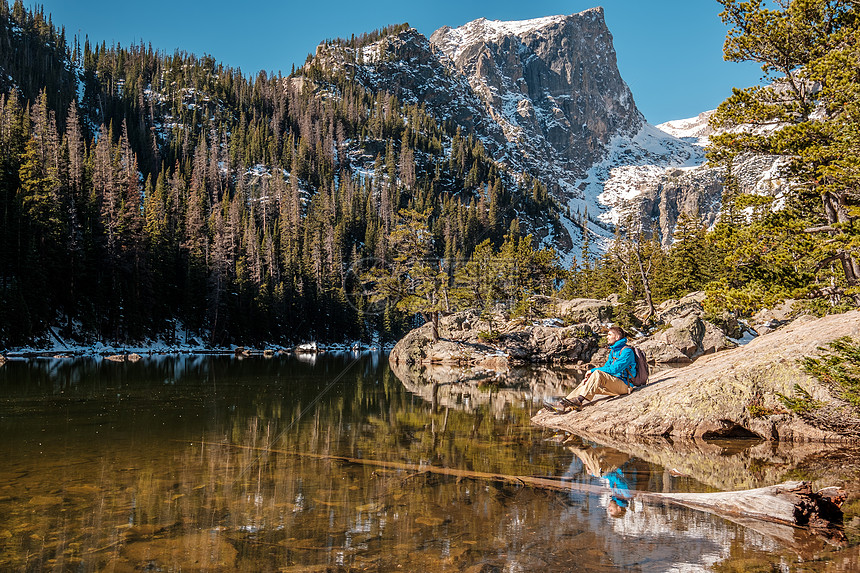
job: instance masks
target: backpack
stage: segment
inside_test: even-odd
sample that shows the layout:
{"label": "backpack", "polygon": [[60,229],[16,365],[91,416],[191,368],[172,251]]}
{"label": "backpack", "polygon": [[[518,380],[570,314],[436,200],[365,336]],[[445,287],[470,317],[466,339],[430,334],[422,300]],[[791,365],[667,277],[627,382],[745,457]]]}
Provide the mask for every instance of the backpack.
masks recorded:
{"label": "backpack", "polygon": [[634,353],[636,368],[636,375],[629,382],[635,387],[641,387],[648,383],[649,375],[649,368],[647,358],[644,352],[639,347],[630,346]]}

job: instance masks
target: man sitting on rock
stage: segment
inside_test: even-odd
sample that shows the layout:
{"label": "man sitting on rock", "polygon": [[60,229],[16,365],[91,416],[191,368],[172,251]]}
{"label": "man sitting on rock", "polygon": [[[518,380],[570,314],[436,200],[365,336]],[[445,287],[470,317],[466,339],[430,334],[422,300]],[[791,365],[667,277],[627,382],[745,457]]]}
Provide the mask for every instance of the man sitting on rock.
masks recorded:
{"label": "man sitting on rock", "polygon": [[590,370],[583,381],[566,397],[561,400],[556,404],[546,404],[547,408],[558,414],[563,414],[572,411],[579,411],[584,403],[592,399],[597,394],[616,396],[630,393],[634,389],[631,381],[636,375],[636,363],[633,349],[627,345],[626,332],[620,327],[614,326],[609,328],[607,336],[610,350],[606,363],[601,367]]}

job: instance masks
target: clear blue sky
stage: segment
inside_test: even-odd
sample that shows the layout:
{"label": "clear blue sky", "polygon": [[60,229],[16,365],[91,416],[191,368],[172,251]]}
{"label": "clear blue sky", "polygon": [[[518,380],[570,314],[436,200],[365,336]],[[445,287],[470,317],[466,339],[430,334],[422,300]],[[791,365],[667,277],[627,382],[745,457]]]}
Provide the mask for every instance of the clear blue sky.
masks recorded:
{"label": "clear blue sky", "polygon": [[[116,0],[44,0],[40,3],[52,15],[54,24],[65,26],[67,37],[88,35],[91,41],[128,44],[142,40],[170,54],[177,48],[200,56],[207,52],[228,66],[240,67],[245,75],[255,74],[260,70],[289,72],[293,64],[299,67],[320,42],[328,38],[347,37],[405,21],[427,36],[443,25],[455,27],[481,17],[500,20],[520,20],[560,14],[571,14],[599,5],[604,7],[607,24],[614,38],[621,75],[630,86],[638,106],[651,123],[689,117],[717,106],[735,88],[758,84],[761,73],[757,66],[722,61],[722,45],[726,30],[718,16],[721,6],[714,0],[423,0],[316,1],[312,0],[146,0],[139,2]],[[28,8],[37,3],[24,0]]]}

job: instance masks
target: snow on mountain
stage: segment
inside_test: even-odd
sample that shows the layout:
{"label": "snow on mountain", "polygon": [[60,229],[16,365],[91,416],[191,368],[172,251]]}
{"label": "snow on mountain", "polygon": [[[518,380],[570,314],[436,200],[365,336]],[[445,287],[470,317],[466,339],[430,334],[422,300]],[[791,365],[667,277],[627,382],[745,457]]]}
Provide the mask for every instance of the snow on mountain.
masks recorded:
{"label": "snow on mountain", "polygon": [[714,130],[709,126],[709,121],[715,110],[711,110],[700,113],[697,117],[669,121],[655,126],[659,129],[675,137],[703,147],[708,144],[708,139]]}
{"label": "snow on mountain", "polygon": [[613,140],[607,159],[589,169],[589,177],[584,180],[586,184],[594,187],[586,191],[585,196],[595,196],[598,204],[610,208],[599,215],[601,221],[618,224],[620,215],[620,209],[625,201],[630,201],[640,194],[642,182],[650,182],[661,176],[670,168],[695,168],[704,162],[704,150],[665,133],[647,123],[633,139],[619,138]]}
{"label": "snow on mountain", "polygon": [[555,184],[571,183],[601,157],[613,136],[622,133],[634,135],[645,121],[636,107],[629,89],[618,72],[611,35],[604,22],[602,9],[596,8],[577,14],[511,22],[476,20],[457,28],[444,27],[431,34],[430,41],[433,47],[445,56],[442,61],[467,78],[472,91],[480,98],[485,112],[504,134],[504,144],[496,148],[496,158],[514,168],[540,176],[560,199],[562,191]]}
{"label": "snow on mountain", "polygon": [[[584,195],[569,202],[571,213],[581,212],[587,207],[593,235],[607,246],[612,237],[613,225],[618,224],[622,216],[632,211],[637,214],[644,225],[652,227],[664,245],[671,245],[675,224],[682,213],[694,214],[710,227],[717,222],[722,204],[724,168],[708,165],[705,156],[705,149],[712,135],[721,133],[708,125],[714,111],[706,111],[695,117],[670,121],[656,126],[646,125],[634,138],[615,138],[605,159],[595,164],[579,185]],[[786,183],[780,172],[785,160],[772,156],[745,154],[736,157],[733,169],[740,191],[775,197],[774,207],[778,209]],[[736,130],[761,130],[740,125]]]}
{"label": "snow on mountain", "polygon": [[590,232],[602,237],[611,236],[610,222],[596,218],[612,208],[596,200],[603,190],[599,183],[608,179],[612,167],[619,167],[626,158],[647,165],[675,165],[679,160],[669,158],[673,152],[681,149],[682,163],[699,152],[690,150],[688,145],[646,125],[629,88],[619,74],[611,34],[605,24],[601,7],[575,14],[511,22],[475,20],[457,28],[442,27],[431,35],[430,42],[442,55],[441,60],[467,79],[472,92],[480,99],[484,113],[503,135],[503,140],[478,133],[495,158],[516,171],[527,172],[540,178],[560,204],[570,206],[570,219],[561,214],[569,238],[552,232],[536,233],[545,244],[555,246],[569,260],[580,248],[582,234],[576,212],[583,212],[588,205]]}
{"label": "snow on mountain", "polygon": [[[692,170],[705,163],[704,150],[701,146],[678,138],[646,122],[634,136],[617,135],[611,141],[604,158],[591,166],[586,175],[577,181],[567,193],[571,198],[566,202],[571,216],[566,224],[574,244],[573,254],[582,247],[583,231],[577,220],[587,215],[591,243],[603,249],[614,236],[614,227],[628,209],[640,206],[637,202],[643,194],[649,194],[670,171],[674,173],[680,170]],[[572,258],[569,252],[565,259]]]}
{"label": "snow on mountain", "polygon": [[472,45],[485,42],[499,42],[507,36],[518,36],[537,31],[548,26],[555,25],[563,22],[568,16],[550,16],[540,18],[518,21],[503,21],[480,18],[457,28],[443,27],[435,33],[438,37],[433,39],[436,46],[455,61]]}

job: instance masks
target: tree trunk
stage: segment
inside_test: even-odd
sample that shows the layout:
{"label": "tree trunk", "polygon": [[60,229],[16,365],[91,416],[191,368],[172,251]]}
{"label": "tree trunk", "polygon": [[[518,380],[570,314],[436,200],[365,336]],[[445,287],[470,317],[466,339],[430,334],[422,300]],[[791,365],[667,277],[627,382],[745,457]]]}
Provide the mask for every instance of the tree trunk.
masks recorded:
{"label": "tree trunk", "polygon": [[[443,298],[444,296],[445,310],[446,312],[450,312],[450,307],[448,293],[448,280],[442,285]],[[439,266],[439,271],[440,275],[446,274],[443,268],[442,260],[439,260],[438,264]]]}
{"label": "tree trunk", "polygon": [[[838,195],[831,192],[826,192],[822,196],[827,221],[830,226],[838,223],[843,224],[848,223],[851,221],[845,201],[845,193]],[[846,251],[841,250],[837,252],[848,286],[860,286],[860,264],[852,254]],[[834,229],[828,233],[834,235],[839,234],[841,231]]]}
{"label": "tree trunk", "polygon": [[641,495],[650,497],[655,495],[670,502],[692,508],[724,515],[752,518],[798,526],[807,526],[815,528],[828,527],[833,524],[842,524],[842,512],[840,507],[845,498],[845,493],[837,488],[826,488],[817,492],[813,492],[810,481],[789,481],[776,485],[748,490],[727,492],[705,493],[673,493],[659,494],[645,493]]}
{"label": "tree trunk", "polygon": [[421,316],[424,318],[425,322],[431,324],[431,338],[433,342],[437,342],[439,339],[439,311],[434,311],[429,313],[421,313]]}
{"label": "tree trunk", "polygon": [[645,296],[646,303],[649,310],[649,317],[654,316],[657,312],[653,303],[650,285],[650,278],[644,268],[638,241],[634,248],[634,249]]}
{"label": "tree trunk", "polygon": [[[664,493],[640,491],[631,491],[632,497],[650,505],[661,505],[669,503],[732,518],[752,519],[798,527],[807,527],[818,530],[829,530],[836,537],[840,537],[843,514],[840,508],[847,495],[840,488],[830,487],[814,492],[809,481],[789,481],[781,484],[749,490],[709,493]],[[556,491],[577,491],[599,495],[612,491],[610,488],[549,477],[521,476],[474,471],[419,464],[293,451],[202,441],[201,444],[296,456],[307,458],[331,460],[354,464],[444,475],[460,478],[494,481]]]}

